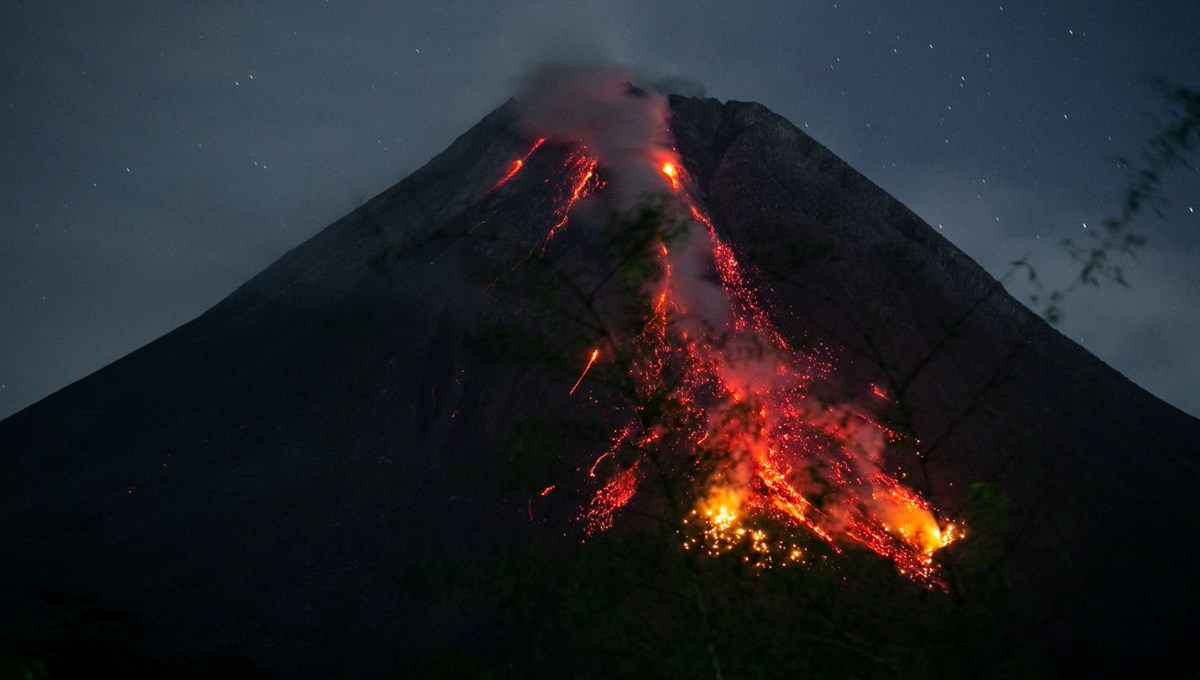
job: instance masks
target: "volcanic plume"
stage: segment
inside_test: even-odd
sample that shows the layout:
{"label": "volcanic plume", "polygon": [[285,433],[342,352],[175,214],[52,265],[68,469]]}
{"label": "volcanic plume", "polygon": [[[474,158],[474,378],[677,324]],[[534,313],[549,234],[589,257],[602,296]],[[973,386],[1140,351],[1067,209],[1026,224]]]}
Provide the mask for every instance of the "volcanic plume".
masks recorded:
{"label": "volcanic plume", "polygon": [[151,674],[264,670],[287,676],[622,676],[654,670],[675,676],[946,677],[1191,669],[1171,660],[1194,638],[1195,580],[1200,424],[1145,393],[1035,317],[937,232],[787,121],[756,104],[659,95],[611,69],[553,69],[533,75],[517,98],[494,111],[427,165],[290,252],[201,317],[0,424],[0,656],[43,659],[66,675],[135,668]]}

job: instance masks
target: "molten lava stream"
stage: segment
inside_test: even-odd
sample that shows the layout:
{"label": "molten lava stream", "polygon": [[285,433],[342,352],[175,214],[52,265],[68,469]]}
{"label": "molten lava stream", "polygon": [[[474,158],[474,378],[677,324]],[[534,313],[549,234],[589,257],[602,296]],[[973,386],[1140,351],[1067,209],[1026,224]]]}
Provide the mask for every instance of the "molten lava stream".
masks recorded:
{"label": "molten lava stream", "polygon": [[[710,553],[725,552],[744,540],[764,565],[802,562],[799,547],[769,540],[767,532],[751,524],[766,520],[805,529],[840,553],[840,541],[853,541],[892,561],[900,573],[931,586],[943,586],[932,555],[957,537],[957,527],[939,525],[929,504],[879,467],[886,440],[895,441],[894,434],[857,408],[822,405],[808,393],[815,380],[828,376],[833,367],[820,351],[799,352],[788,344],[761,306],[759,293],[748,283],[732,249],[721,239],[712,222],[686,191],[687,179],[678,161],[663,161],[658,168],[703,231],[729,312],[725,328],[706,328],[689,318],[676,293],[679,286],[700,285],[674,276],[670,252],[664,243],[659,246],[663,274],[654,293],[652,313],[633,343],[646,349],[630,369],[640,397],[662,400],[664,392],[683,412],[672,428],[685,428],[682,439],[717,456],[707,490],[692,513],[706,524],[703,533]],[[611,527],[613,515],[636,494],[639,462],[658,441],[659,431],[640,432],[634,420],[614,436],[611,446],[593,463],[588,476],[595,476],[598,465],[625,450],[634,461],[599,490],[583,515],[588,536]],[[586,192],[596,167],[595,160],[582,155],[567,163],[574,188],[561,210],[559,228],[574,202]],[[738,341],[767,350],[748,360],[733,351]],[[664,384],[666,367],[676,364],[677,385]],[[810,496],[827,498],[819,507]],[[776,561],[772,554],[776,549],[784,552]]]}
{"label": "molten lava stream", "polygon": [[539,138],[525,154],[519,159],[513,161],[508,172],[495,183],[489,191],[495,192],[505,185],[523,169],[524,165],[529,159],[545,142],[545,138]]}
{"label": "molten lava stream", "polygon": [[568,396],[573,395],[586,375],[589,371],[599,355],[599,348],[593,349],[593,350],[585,367],[577,380],[569,391]]}
{"label": "molten lava stream", "polygon": [[546,244],[566,225],[571,211],[577,202],[603,187],[596,172],[598,165],[597,159],[584,154],[574,155],[567,157],[564,167],[567,171],[567,175],[572,178],[571,191],[555,212],[557,220],[550,228],[545,239]]}

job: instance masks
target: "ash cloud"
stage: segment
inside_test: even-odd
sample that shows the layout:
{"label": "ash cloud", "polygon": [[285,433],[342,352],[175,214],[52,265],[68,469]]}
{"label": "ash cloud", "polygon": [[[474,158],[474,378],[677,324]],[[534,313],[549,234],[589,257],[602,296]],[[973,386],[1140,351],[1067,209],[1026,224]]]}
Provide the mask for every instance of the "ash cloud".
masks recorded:
{"label": "ash cloud", "polygon": [[544,137],[553,143],[581,145],[612,173],[609,190],[620,208],[630,207],[645,194],[667,191],[668,186],[657,169],[656,155],[669,155],[673,142],[668,126],[669,109],[664,95],[636,87],[634,73],[622,67],[609,65],[550,64],[541,66],[525,77],[518,98],[517,128],[530,138]]}
{"label": "ash cloud", "polygon": [[679,69],[672,64],[666,63],[655,66],[636,70],[635,84],[640,87],[664,95],[676,95],[701,98],[706,96],[706,89],[703,83],[680,74]]}
{"label": "ash cloud", "polygon": [[[578,64],[557,63],[540,65],[524,78],[518,99],[518,129],[529,138],[545,137],[551,142],[584,146],[610,174],[606,193],[618,209],[628,209],[649,195],[672,193],[671,185],[660,169],[668,161],[679,167],[669,126],[670,111],[665,94],[671,92],[703,93],[703,87],[680,76],[671,66],[637,71],[610,64]],[[700,226],[695,224],[683,247],[672,251],[671,262],[675,275],[675,295],[694,318],[698,317],[704,328],[695,328],[696,333],[723,329],[729,321],[730,302],[719,282],[712,259],[712,245]]]}

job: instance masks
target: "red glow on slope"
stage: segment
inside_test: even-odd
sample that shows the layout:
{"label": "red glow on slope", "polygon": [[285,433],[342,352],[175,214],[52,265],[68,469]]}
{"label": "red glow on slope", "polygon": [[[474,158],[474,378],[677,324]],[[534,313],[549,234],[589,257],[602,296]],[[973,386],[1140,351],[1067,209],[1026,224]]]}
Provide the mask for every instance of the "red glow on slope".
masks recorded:
{"label": "red glow on slope", "polygon": [[[811,388],[834,371],[830,353],[821,346],[800,349],[791,345],[776,326],[762,300],[770,294],[755,287],[709,217],[689,193],[687,176],[677,159],[652,153],[653,163],[701,230],[689,236],[689,244],[698,237],[717,274],[727,312],[727,327],[707,328],[682,302],[678,292],[699,283],[677,276],[666,243],[657,244],[661,275],[650,287],[650,313],[638,333],[627,341],[636,349],[628,369],[637,397],[647,404],[669,402],[679,408],[669,427],[651,424],[655,414],[635,405],[639,415],[614,434],[609,447],[593,463],[587,475],[595,478],[602,462],[619,470],[595,494],[581,516],[588,537],[612,527],[615,515],[636,493],[639,464],[658,446],[691,446],[696,460],[716,461],[703,469],[705,489],[686,522],[699,527],[707,552],[717,555],[744,544],[762,568],[804,563],[803,551],[785,537],[795,528],[813,535],[838,553],[846,543],[858,544],[893,562],[900,573],[933,587],[943,585],[933,554],[961,536],[961,528],[939,522],[935,508],[883,468],[882,456],[888,443],[902,438],[855,405],[827,405],[812,397]],[[570,190],[561,195],[547,242],[562,228],[577,201],[603,187],[596,176],[598,161],[585,153],[574,153],[563,164]],[[597,348],[568,394],[573,394],[600,354]],[[698,547],[700,538],[688,537],[684,548]],[[887,393],[872,384],[874,396],[888,400]]]}
{"label": "red glow on slope", "polygon": [[615,513],[627,504],[636,493],[638,465],[636,461],[633,465],[619,473],[595,494],[581,518],[585,523],[585,532],[589,537],[612,527]]}
{"label": "red glow on slope", "polygon": [[[757,415],[762,419],[729,434],[728,450],[750,450],[754,483],[748,484],[751,498],[766,491],[756,504],[773,508],[833,546],[836,536],[853,541],[894,562],[899,572],[932,585],[943,585],[931,555],[955,539],[960,530],[952,524],[940,526],[930,505],[879,466],[882,451],[894,433],[857,410],[814,405],[806,392],[814,380],[829,374],[833,366],[821,355],[792,350],[763,309],[756,291],[747,282],[733,252],[717,233],[714,224],[686,193],[683,197],[693,218],[705,226],[711,240],[715,265],[736,312],[732,328],[768,341],[777,351],[774,375],[768,379],[746,374],[748,367],[725,364],[714,377],[737,402],[739,394],[730,384],[746,386],[750,400],[760,407]],[[806,496],[806,492],[819,496],[829,492],[839,500],[826,501],[820,510]],[[798,472],[805,467],[816,470],[823,479],[819,481]]]}
{"label": "red glow on slope", "polygon": [[545,138],[539,138],[527,152],[519,159],[513,161],[508,171],[491,189],[493,192],[499,189],[520,172],[524,165],[533,154],[536,151],[546,142]]}
{"label": "red glow on slope", "polygon": [[678,170],[675,164],[669,161],[662,163],[660,167],[662,174],[668,178],[672,189],[677,190],[680,188],[680,184],[678,174]]}
{"label": "red glow on slope", "polygon": [[593,350],[585,367],[577,380],[568,393],[568,396],[573,395],[576,390],[598,357],[599,355],[599,348]]}
{"label": "red glow on slope", "polygon": [[571,189],[555,213],[557,220],[548,231],[546,238],[547,243],[566,225],[571,210],[578,201],[603,187],[596,172],[598,165],[597,160],[593,157],[581,154],[568,157],[565,166],[568,177],[572,178]]}

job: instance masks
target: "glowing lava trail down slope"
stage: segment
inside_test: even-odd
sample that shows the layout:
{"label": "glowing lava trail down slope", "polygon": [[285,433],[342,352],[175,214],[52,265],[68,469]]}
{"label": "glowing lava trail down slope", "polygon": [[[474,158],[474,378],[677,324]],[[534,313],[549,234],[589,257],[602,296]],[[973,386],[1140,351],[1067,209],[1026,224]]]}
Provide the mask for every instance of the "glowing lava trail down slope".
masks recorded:
{"label": "glowing lava trail down slope", "polygon": [[[814,396],[813,385],[832,374],[832,353],[820,346],[797,349],[778,331],[730,247],[690,191],[691,183],[675,153],[658,144],[624,156],[624,167],[613,169],[587,137],[560,141],[573,147],[564,164],[565,182],[547,241],[566,226],[571,208],[582,197],[605,188],[597,179],[597,169],[631,172],[630,157],[642,166],[631,171],[659,178],[652,190],[675,197],[671,208],[689,227],[684,239],[660,238],[652,254],[660,273],[645,284],[649,306],[639,331],[619,342],[627,360],[621,363],[633,388],[633,415],[589,468],[587,476],[607,478],[580,515],[588,536],[610,529],[619,510],[635,497],[640,483],[676,475],[688,506],[673,508],[686,549],[718,554],[735,551],[747,562],[763,569],[805,563],[810,556],[797,537],[805,531],[837,552],[856,543],[893,562],[900,573],[931,587],[945,587],[933,554],[963,534],[960,526],[939,521],[933,506],[884,467],[884,450],[901,438],[856,404],[827,404]],[[601,352],[597,349],[569,393],[573,395]]]}

